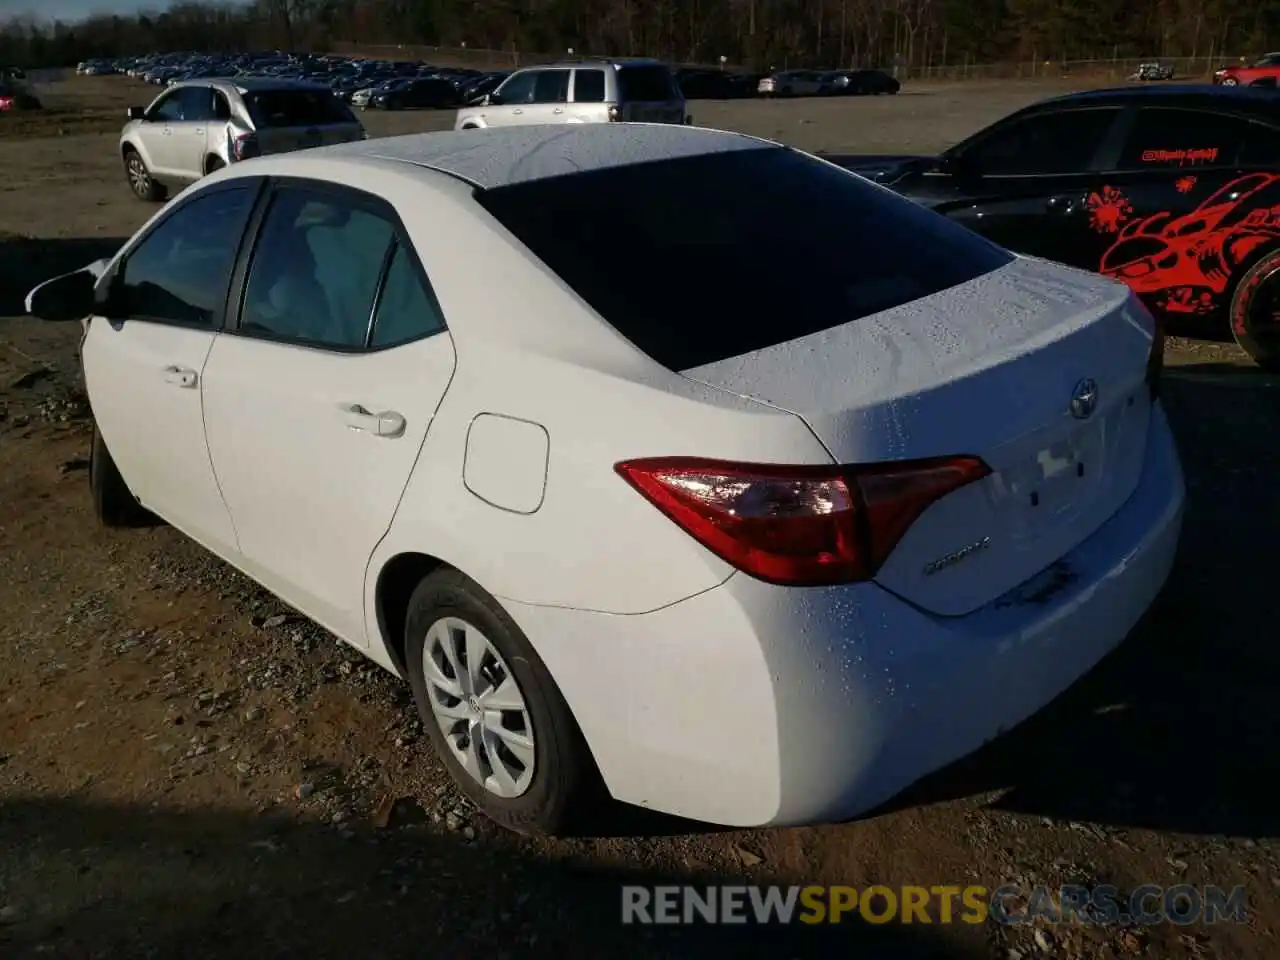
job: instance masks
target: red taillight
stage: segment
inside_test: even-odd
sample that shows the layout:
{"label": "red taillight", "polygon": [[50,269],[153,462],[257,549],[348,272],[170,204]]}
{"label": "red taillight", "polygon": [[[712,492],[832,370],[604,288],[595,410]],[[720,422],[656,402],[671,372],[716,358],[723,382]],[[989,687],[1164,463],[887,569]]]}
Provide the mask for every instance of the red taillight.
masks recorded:
{"label": "red taillight", "polygon": [[234,141],[234,156],[237,161],[249,159],[260,155],[260,147],[255,133],[250,133],[237,136]]}
{"label": "red taillight", "polygon": [[683,457],[641,459],[618,463],[614,469],[653,504],[709,550],[737,568],[763,581],[787,585],[824,585],[870,579],[923,511],[943,496],[989,474],[989,467],[977,457],[960,456],[859,466],[782,466],[738,463]]}

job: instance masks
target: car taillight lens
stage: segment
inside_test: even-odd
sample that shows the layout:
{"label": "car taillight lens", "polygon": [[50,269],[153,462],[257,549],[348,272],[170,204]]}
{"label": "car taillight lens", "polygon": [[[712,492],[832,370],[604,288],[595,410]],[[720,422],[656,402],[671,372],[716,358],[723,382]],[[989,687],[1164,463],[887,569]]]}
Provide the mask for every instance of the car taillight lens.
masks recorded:
{"label": "car taillight lens", "polygon": [[246,160],[260,155],[260,146],[256,134],[250,133],[237,136],[234,142],[234,156],[236,160]]}
{"label": "car taillight lens", "polygon": [[766,582],[797,586],[829,585],[871,579],[912,524],[933,503],[957,489],[988,475],[991,469],[978,457],[961,456],[856,466],[785,466],[739,463],[683,457],[639,459],[616,464],[615,470],[661,511],[705,547],[739,570]]}

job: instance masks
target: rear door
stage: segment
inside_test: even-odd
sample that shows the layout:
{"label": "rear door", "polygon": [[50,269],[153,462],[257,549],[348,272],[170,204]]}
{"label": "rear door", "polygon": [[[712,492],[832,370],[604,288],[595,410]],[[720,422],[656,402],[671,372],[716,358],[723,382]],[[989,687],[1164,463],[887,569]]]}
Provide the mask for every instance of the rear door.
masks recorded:
{"label": "rear door", "polygon": [[626,121],[683,124],[685,119],[685,102],[673,77],[667,67],[661,64],[621,64],[616,67],[619,107],[622,119]]}
{"label": "rear door", "polygon": [[366,193],[307,181],[286,181],[275,189],[251,250],[236,269],[245,286],[234,325],[213,346],[205,372],[205,424],[215,472],[239,534],[246,570],[342,637],[364,644],[364,578],[368,558],[388,528],[454,366],[454,349],[425,271],[391,205]]}
{"label": "rear door", "polygon": [[351,111],[327,89],[283,88],[247,91],[243,96],[263,154],[279,153],[358,140],[363,136],[363,128]]}
{"label": "rear door", "polygon": [[537,72],[531,103],[524,110],[520,121],[525,124],[550,123],[560,123],[568,119],[567,108],[571,71],[567,69],[545,69]]}
{"label": "rear door", "polygon": [[1136,111],[1122,144],[1108,164],[1097,191],[1089,199],[1089,229],[1082,240],[1091,268],[1128,284],[1151,308],[1172,316],[1224,317],[1236,279],[1262,251],[1280,244],[1280,229],[1272,212],[1280,205],[1280,130],[1252,119],[1222,112],[1169,106],[1143,106]]}
{"label": "rear door", "polygon": [[1043,112],[1013,118],[982,133],[948,155],[952,165],[942,171],[923,174],[919,184],[927,203],[946,215],[1011,250],[1093,269],[1092,251],[1081,246],[1088,234],[1088,198],[1099,189],[1099,162],[1123,116],[1122,108],[1106,106]]}

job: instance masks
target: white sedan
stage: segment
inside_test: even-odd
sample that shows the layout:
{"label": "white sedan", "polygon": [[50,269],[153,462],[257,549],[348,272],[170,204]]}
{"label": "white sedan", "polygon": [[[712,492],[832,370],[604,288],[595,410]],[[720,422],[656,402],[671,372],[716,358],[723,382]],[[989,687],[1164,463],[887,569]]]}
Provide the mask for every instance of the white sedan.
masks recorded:
{"label": "white sedan", "polygon": [[514,829],[558,831],[603,787],[616,799],[699,820],[742,826],[840,820],[867,810],[1037,711],[1118,644],[1156,597],[1171,567],[1181,526],[1185,484],[1157,392],[1163,344],[1150,316],[1121,284],[1037,260],[1017,257],[918,205],[812,156],[748,136],[670,125],[597,125],[438,133],[362,142],[238,163],[192,185],[145,225],[110,262],[47,282],[27,298],[37,317],[87,321],[82,360],[96,426],[90,481],[95,512],[110,526],[163,518],[410,683],[435,746],[456,781],[493,819]]}

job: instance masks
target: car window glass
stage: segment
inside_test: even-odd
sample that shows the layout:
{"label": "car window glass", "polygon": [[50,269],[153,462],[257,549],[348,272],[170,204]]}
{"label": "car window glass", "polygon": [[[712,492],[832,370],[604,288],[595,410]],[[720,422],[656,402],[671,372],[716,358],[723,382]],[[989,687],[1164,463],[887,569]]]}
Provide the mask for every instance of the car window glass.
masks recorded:
{"label": "car window glass", "polygon": [[179,96],[179,91],[173,91],[153,107],[150,113],[150,119],[157,121],[176,122],[182,120],[183,106]]}
{"label": "car window glass", "polygon": [[414,340],[444,329],[444,323],[434,297],[424,285],[415,264],[415,255],[412,250],[402,245],[397,245],[379,299],[372,332],[371,345],[377,347],[389,346]]}
{"label": "car window glass", "polygon": [[243,331],[330,347],[357,348],[365,345],[377,287],[394,232],[391,223],[343,196],[289,186],[279,191],[268,209],[251,261],[240,326]]}
{"label": "car window glass", "polygon": [[576,70],[574,74],[574,101],[578,103],[594,103],[603,102],[605,98],[605,75],[603,70]]}
{"label": "car window glass", "polygon": [[1280,130],[1260,123],[1249,123],[1246,129],[1245,138],[1238,157],[1238,164],[1252,166],[1280,166]]}
{"label": "car window glass", "polygon": [[964,158],[976,171],[985,175],[1046,175],[1085,172],[1118,112],[1114,107],[1040,114],[1014,121],[994,131],[964,151]]}
{"label": "car window glass", "polygon": [[223,94],[215,91],[214,96],[214,119],[222,121],[226,121],[231,119],[231,109],[229,103]]}
{"label": "car window glass", "polygon": [[569,80],[569,70],[545,70],[539,72],[534,86],[533,103],[563,103],[567,100]]}
{"label": "car window glass", "polygon": [[212,92],[210,88],[197,86],[180,88],[179,97],[181,102],[182,118],[183,122],[200,122],[212,119],[213,113]]}
{"label": "car window glass", "polygon": [[630,102],[659,102],[680,99],[672,77],[667,67],[659,64],[624,66],[618,69],[617,74],[620,100]]}
{"label": "car window glass", "polygon": [[112,299],[120,305],[111,311],[127,318],[151,319],[185,325],[212,326],[222,307],[228,280],[256,190],[247,184],[194,197],[165,219],[127,255]]}
{"label": "car window glass", "polygon": [[255,126],[259,129],[301,127],[352,123],[357,122],[350,110],[328,90],[296,89],[282,88],[252,91],[244,94],[244,100]]}
{"label": "car window glass", "polygon": [[503,104],[519,104],[532,102],[536,80],[541,71],[531,71],[515,74],[502,85],[497,92]]}
{"label": "car window glass", "polygon": [[1146,107],[1140,110],[1121,150],[1118,162],[1118,169],[1184,168],[1235,163],[1249,126],[1249,121],[1219,113],[1187,109]]}
{"label": "car window glass", "polygon": [[[772,346],[897,307],[968,281],[1010,263],[1012,255],[964,227],[913,202],[812,157],[782,147],[761,147],[577,173],[479,191],[476,200],[615,329],[662,365],[678,371]],[[642,270],[663,270],[674,264],[697,264],[680,282],[677,296],[669,283],[618,283],[618,263]]]}

